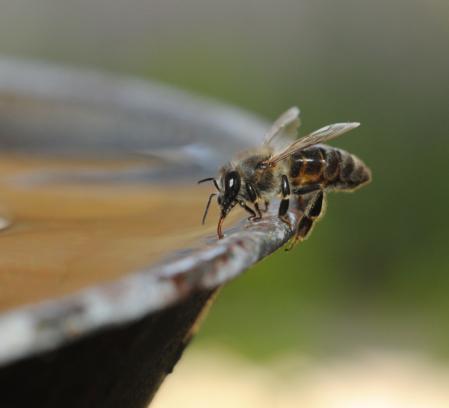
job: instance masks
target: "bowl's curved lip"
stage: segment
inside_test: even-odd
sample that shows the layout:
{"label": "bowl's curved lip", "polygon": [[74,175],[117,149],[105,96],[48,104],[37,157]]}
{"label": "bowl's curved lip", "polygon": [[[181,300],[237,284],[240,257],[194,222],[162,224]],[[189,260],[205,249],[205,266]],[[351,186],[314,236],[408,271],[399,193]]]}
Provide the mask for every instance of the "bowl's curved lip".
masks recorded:
{"label": "bowl's curved lip", "polygon": [[[292,237],[292,230],[273,213],[269,213],[262,221],[250,224],[243,222],[236,227],[222,240],[211,239],[204,246],[175,255],[171,259],[143,270],[133,272],[117,280],[87,288],[67,296],[19,308],[0,315],[0,364],[6,364],[40,352],[51,350],[82,336],[104,327],[126,323],[165,308],[184,298],[196,290],[216,288],[241,273],[261,259],[278,249]],[[207,118],[220,126],[229,127],[228,132],[236,137],[260,137],[260,132],[266,125],[256,117],[229,106],[201,98],[161,85],[130,78],[119,78],[95,72],[63,68],[49,64],[11,59],[0,59],[0,92],[7,90],[15,92],[33,93],[36,97],[49,98],[63,98],[67,96],[66,84],[86,79],[95,83],[101,82],[102,87],[114,87],[127,97],[125,103],[128,110],[137,107],[144,110],[150,93],[157,91],[159,100],[171,107],[179,101],[188,102],[188,114],[197,115],[207,110]],[[72,96],[80,103],[93,101],[80,93]],[[96,103],[110,103],[106,97],[103,101],[98,94]],[[294,214],[290,214],[292,225],[296,222]]]}

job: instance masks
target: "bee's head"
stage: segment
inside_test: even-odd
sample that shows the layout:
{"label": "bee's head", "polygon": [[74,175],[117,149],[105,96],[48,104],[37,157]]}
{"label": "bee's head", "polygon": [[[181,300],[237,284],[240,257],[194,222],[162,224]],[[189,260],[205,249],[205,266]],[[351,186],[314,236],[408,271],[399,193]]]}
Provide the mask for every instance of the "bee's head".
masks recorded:
{"label": "bee's head", "polygon": [[221,209],[222,217],[225,217],[236,204],[236,199],[240,191],[241,183],[241,178],[238,172],[234,170],[225,172],[221,179],[221,188],[217,200],[219,205]]}
{"label": "bee's head", "polygon": [[[225,218],[232,209],[238,202],[237,197],[240,191],[241,185],[241,177],[237,171],[229,169],[230,170],[223,170],[220,180],[220,184],[212,177],[207,178],[199,181],[201,183],[208,181],[212,181],[218,192],[218,195],[217,200],[221,210],[220,217],[217,228],[217,234],[219,238],[223,238],[222,225]],[[212,193],[209,197],[204,213],[202,221],[204,225],[206,218],[212,198],[216,195],[216,193]]]}

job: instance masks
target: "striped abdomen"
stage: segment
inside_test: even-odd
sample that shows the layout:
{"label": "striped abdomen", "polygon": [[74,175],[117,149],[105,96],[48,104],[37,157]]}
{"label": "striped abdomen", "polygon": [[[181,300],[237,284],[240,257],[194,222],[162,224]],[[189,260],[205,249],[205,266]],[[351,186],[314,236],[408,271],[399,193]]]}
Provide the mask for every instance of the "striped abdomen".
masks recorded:
{"label": "striped abdomen", "polygon": [[368,167],[359,159],[355,156],[343,150],[324,145],[316,145],[292,155],[289,165],[290,169],[289,175],[290,183],[294,186],[300,187],[313,184],[319,184],[328,189],[352,190],[370,181],[371,177],[371,173]]}

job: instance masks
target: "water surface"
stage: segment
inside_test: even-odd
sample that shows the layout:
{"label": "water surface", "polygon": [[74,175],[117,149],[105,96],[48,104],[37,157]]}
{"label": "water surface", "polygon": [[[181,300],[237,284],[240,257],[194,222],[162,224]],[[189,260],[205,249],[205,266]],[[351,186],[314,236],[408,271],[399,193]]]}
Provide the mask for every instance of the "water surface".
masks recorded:
{"label": "water surface", "polygon": [[210,186],[197,186],[195,182],[179,184],[175,182],[157,185],[145,181],[144,177],[134,177],[152,168],[147,159],[138,158],[114,159],[66,159],[38,156],[10,155],[0,157],[0,213],[3,223],[10,222],[10,226],[0,231],[0,310],[67,294],[93,284],[112,280],[133,271],[150,266],[177,250],[204,243],[207,236],[214,236],[217,209],[212,206],[207,225],[201,226],[200,221]]}

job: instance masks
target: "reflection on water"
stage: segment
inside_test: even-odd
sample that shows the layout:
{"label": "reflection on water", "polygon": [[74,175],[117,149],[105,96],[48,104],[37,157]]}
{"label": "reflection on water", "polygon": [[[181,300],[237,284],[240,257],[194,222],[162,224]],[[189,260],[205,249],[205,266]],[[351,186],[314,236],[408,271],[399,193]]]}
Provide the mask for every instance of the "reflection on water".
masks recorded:
{"label": "reflection on water", "polygon": [[207,227],[201,227],[200,222],[209,186],[198,187],[193,179],[191,185],[156,186],[145,182],[130,182],[124,177],[117,183],[113,176],[108,180],[97,175],[112,174],[126,174],[145,165],[144,160],[103,160],[99,161],[51,160],[47,158],[8,156],[0,159],[0,215],[4,213],[13,220],[12,226],[0,233],[0,310],[58,295],[65,294],[93,283],[110,280],[131,271],[147,266],[176,249],[191,245],[202,236],[215,233],[212,217],[217,215],[214,208]]}
{"label": "reflection on water", "polygon": [[174,374],[164,382],[151,407],[156,408],[171,408],[177,407],[190,408],[223,407],[246,408],[250,407],[269,408],[447,408],[449,404],[449,370],[422,355],[393,351],[388,352],[376,350],[350,356],[344,359],[322,360],[318,361],[305,359],[298,356],[290,356],[282,361],[274,361],[269,365],[258,365],[235,355],[220,351],[189,351],[176,368]]}
{"label": "reflection on water", "polygon": [[12,222],[13,221],[5,216],[2,217],[0,217],[0,231],[4,230],[11,226]]}

